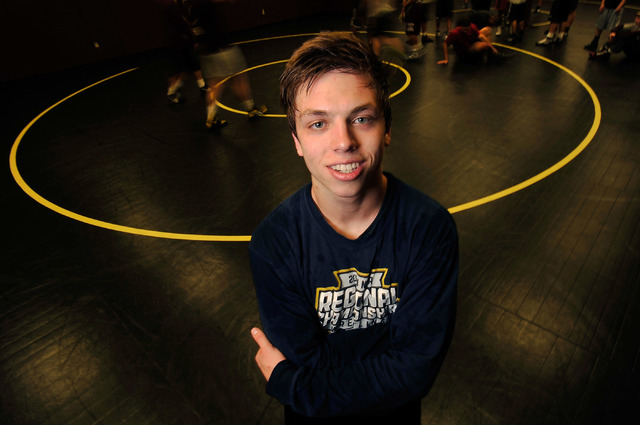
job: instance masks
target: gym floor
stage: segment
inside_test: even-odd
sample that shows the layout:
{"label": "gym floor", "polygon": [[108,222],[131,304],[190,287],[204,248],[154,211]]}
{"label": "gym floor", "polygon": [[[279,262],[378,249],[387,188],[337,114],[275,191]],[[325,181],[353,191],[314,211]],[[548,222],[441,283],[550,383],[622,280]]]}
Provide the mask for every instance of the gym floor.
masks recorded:
{"label": "gym floor", "polygon": [[[280,424],[282,407],[265,394],[263,378],[253,361],[256,347],[248,331],[260,322],[246,253],[251,232],[271,209],[310,179],[303,162],[297,156],[278,102],[278,77],[293,49],[319,29],[349,30],[349,16],[323,16],[256,29],[235,35],[247,59],[255,100],[270,107],[268,116],[249,121],[230,90],[221,97],[222,114],[231,124],[217,131],[206,130],[204,103],[193,80],[186,80],[183,105],[168,105],[165,95],[168,61],[166,55],[157,53],[47,75],[3,87],[3,140],[9,165],[5,170],[1,194],[5,226],[5,246],[0,257],[0,423],[17,425],[154,424]],[[423,424],[631,424],[637,422],[640,399],[640,145],[640,65],[618,54],[603,62],[589,60],[583,46],[592,40],[598,9],[597,2],[581,2],[567,42],[541,48],[534,43],[544,35],[551,2],[545,1],[542,13],[533,13],[523,41],[510,45],[504,36],[496,39],[499,48],[514,55],[503,63],[437,65],[441,46],[429,43],[425,57],[398,66],[392,78],[392,142],[385,159],[385,169],[434,197],[452,212],[460,232],[461,266],[457,328],[447,359],[431,393],[423,401]],[[630,23],[639,7],[637,1],[628,3],[622,19]],[[433,6],[428,31],[433,35],[435,23]]]}

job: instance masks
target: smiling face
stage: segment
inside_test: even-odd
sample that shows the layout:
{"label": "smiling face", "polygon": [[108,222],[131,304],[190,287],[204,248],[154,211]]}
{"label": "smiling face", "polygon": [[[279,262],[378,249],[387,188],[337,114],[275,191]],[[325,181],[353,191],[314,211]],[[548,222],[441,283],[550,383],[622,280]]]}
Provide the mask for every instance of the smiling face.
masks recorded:
{"label": "smiling face", "polygon": [[297,134],[293,135],[297,152],[303,158],[311,174],[312,184],[312,196],[321,209],[324,202],[364,200],[383,185],[382,162],[384,149],[390,142],[390,133],[386,130],[384,114],[378,104],[375,92],[369,85],[368,77],[358,74],[331,71],[319,77],[309,89],[301,89],[296,98],[295,126]]}

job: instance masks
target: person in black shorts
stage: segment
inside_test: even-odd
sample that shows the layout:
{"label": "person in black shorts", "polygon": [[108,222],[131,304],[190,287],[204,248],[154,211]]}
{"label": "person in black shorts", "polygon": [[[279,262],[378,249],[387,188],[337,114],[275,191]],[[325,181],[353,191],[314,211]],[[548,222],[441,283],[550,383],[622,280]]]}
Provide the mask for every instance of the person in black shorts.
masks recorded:
{"label": "person in black shorts", "polygon": [[577,12],[578,0],[571,0],[571,2],[570,11],[566,22],[563,41],[564,39],[565,41],[569,34],[569,31],[573,22],[575,19]]}
{"label": "person in black shorts", "polygon": [[452,25],[453,9],[453,0],[436,0],[436,38],[440,37],[440,21],[445,18],[446,22],[446,29],[445,38],[451,30]]}
{"label": "person in black shorts", "polygon": [[511,31],[508,40],[510,42],[517,40],[521,40],[523,35],[527,15],[527,11],[528,5],[526,0],[510,0],[511,6],[510,4],[509,12],[508,16],[511,28],[510,29]]}
{"label": "person in black shorts", "polygon": [[406,56],[404,43],[391,32],[394,28],[394,24],[398,18],[398,11],[394,0],[365,0],[366,8],[367,36],[375,54],[379,57],[383,56],[398,57],[404,60]]}
{"label": "person in black shorts", "polygon": [[164,17],[166,22],[167,34],[167,43],[170,47],[171,61],[171,73],[168,78],[167,91],[167,98],[169,103],[176,104],[181,103],[185,100],[181,92],[186,77],[190,73],[194,78],[202,95],[206,94],[207,88],[202,75],[199,62],[194,50],[194,39],[188,23],[184,18],[184,5],[182,0],[174,0],[166,4],[164,11]]}
{"label": "person in black shorts", "polygon": [[401,16],[405,24],[405,33],[407,36],[407,59],[415,59],[423,56],[426,52],[420,36],[423,16],[423,4],[417,0],[404,0],[402,9]]}
{"label": "person in black shorts", "polygon": [[221,32],[219,27],[220,21],[223,17],[218,5],[226,0],[184,0],[185,6],[185,13],[195,39],[197,53],[201,67],[202,73],[208,87],[206,95],[206,120],[205,124],[207,128],[219,128],[227,125],[227,121],[218,115],[218,106],[216,102],[220,97],[225,87],[228,85],[241,102],[241,106],[246,112],[249,118],[263,116],[267,111],[267,107],[263,105],[258,106],[254,101],[249,78],[245,72],[247,65],[245,58],[240,48],[236,45],[230,44],[226,35]]}
{"label": "person in black shorts", "polygon": [[427,31],[427,23],[429,19],[430,11],[430,4],[434,0],[418,0],[418,2],[422,4],[422,15],[420,33],[421,31],[421,40],[423,44],[431,43],[435,41],[432,38],[428,36]]}
{"label": "person in black shorts", "polygon": [[[571,11],[572,4],[572,0],[555,0],[553,1],[550,13],[550,23],[547,34],[544,38],[535,43],[540,46],[550,45],[556,43],[560,43],[565,39],[567,20]],[[555,32],[559,30],[558,34]]]}

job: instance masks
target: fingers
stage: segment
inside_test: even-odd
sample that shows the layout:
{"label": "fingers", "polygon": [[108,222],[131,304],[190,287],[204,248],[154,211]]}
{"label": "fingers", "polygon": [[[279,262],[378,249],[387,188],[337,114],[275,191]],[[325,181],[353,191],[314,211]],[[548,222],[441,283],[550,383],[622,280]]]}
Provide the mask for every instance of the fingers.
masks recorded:
{"label": "fingers", "polygon": [[261,348],[268,348],[272,347],[270,342],[267,338],[263,331],[256,327],[255,327],[251,329],[251,334],[254,340],[259,346]]}
{"label": "fingers", "polygon": [[255,327],[251,329],[251,334],[255,341],[260,347],[255,357],[255,361],[268,382],[274,369],[279,362],[285,359],[284,355],[276,348],[272,345],[262,330]]}

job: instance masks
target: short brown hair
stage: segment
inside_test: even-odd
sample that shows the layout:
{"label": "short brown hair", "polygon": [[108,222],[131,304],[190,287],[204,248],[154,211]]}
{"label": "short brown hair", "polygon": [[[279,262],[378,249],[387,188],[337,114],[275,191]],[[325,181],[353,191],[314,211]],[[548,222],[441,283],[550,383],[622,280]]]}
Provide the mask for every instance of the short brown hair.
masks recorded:
{"label": "short brown hair", "polygon": [[379,106],[384,112],[386,131],[389,132],[391,121],[391,110],[389,96],[388,67],[380,61],[371,48],[365,41],[348,32],[322,32],[317,36],[307,41],[293,53],[280,79],[280,100],[288,119],[290,130],[297,136],[295,121],[296,111],[296,99],[300,90],[304,89],[309,90],[318,78],[331,71],[337,71],[367,76],[370,81],[369,86],[375,91]]}

